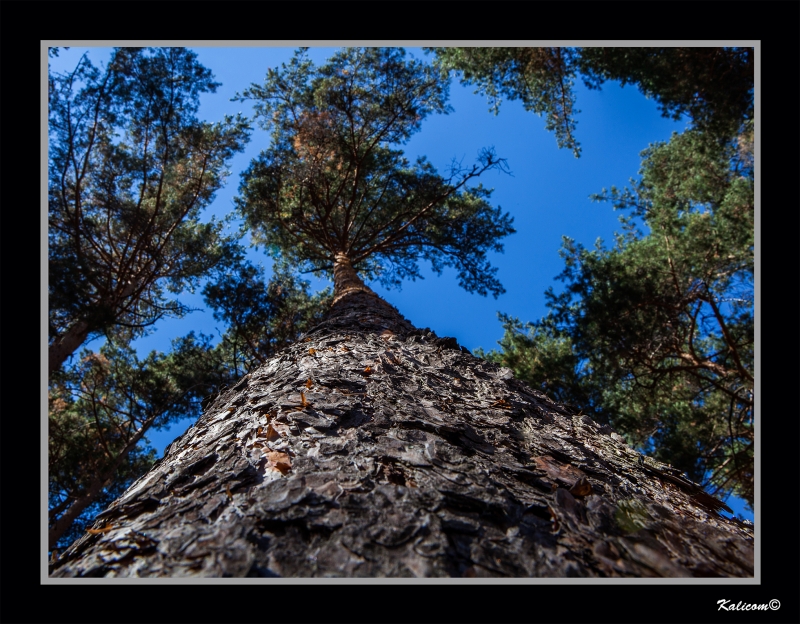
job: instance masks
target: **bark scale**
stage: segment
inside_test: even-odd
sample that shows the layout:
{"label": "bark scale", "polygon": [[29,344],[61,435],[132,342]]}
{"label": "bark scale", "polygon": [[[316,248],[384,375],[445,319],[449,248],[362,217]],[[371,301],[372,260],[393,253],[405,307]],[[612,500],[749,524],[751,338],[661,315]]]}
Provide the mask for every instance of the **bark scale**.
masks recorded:
{"label": "bark scale", "polygon": [[415,327],[365,286],[346,261],[335,269],[335,303],[324,322],[217,398],[198,422],[168,448],[164,458],[96,519],[94,531],[75,542],[50,569],[53,577],[95,576],[428,577],[632,577],[753,576],[753,529],[718,514],[723,505],[670,468],[641,457],[610,429],[573,413],[513,378],[512,372],[472,356],[455,341]]}

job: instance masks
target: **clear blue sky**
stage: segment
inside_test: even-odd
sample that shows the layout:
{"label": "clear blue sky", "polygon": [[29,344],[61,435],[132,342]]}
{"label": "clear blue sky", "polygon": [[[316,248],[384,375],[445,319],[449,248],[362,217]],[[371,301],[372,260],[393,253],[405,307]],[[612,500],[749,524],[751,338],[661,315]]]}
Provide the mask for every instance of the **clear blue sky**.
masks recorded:
{"label": "clear blue sky", "polygon": [[[402,290],[387,290],[374,283],[372,287],[418,327],[429,327],[441,336],[453,336],[469,350],[494,348],[504,332],[497,316],[498,310],[525,321],[536,320],[546,313],[544,291],[551,285],[558,291],[562,283],[553,281],[564,266],[558,254],[563,234],[591,247],[599,237],[610,245],[620,224],[610,204],[591,202],[589,196],[605,187],[626,185],[639,172],[640,154],[650,143],[668,140],[671,132],[683,130],[685,123],[662,118],[654,101],[646,99],[635,86],[621,87],[609,81],[600,91],[590,91],[577,82],[577,137],[582,147],[582,156],[576,160],[571,151],[557,148],[555,135],[544,129],[544,119],[524,110],[520,102],[502,102],[498,116],[489,113],[487,99],[454,81],[449,92],[453,114],[428,117],[419,133],[404,147],[410,161],[422,154],[443,173],[454,157],[470,165],[483,147],[493,146],[499,156],[506,158],[512,175],[491,171],[480,178],[484,186],[495,189],[491,201],[513,216],[516,233],[504,239],[505,251],[490,258],[507,292],[497,299],[470,294],[459,287],[454,271],[446,270],[440,278],[424,267],[424,280],[404,283]],[[295,48],[265,47],[256,48],[194,47],[200,61],[222,84],[215,93],[202,96],[199,117],[212,122],[238,112],[252,116],[250,103],[229,101],[252,83],[262,83],[267,71],[289,60]],[[153,333],[135,343],[141,355],[151,350],[168,351],[171,339],[194,331],[217,336],[224,330],[208,311],[200,310],[180,320],[171,319],[158,322]],[[231,212],[241,173],[270,140],[267,134],[256,128],[245,152],[233,158],[229,182],[217,195],[207,214],[220,217]],[[111,48],[71,48],[50,61],[55,72],[72,69],[86,50],[96,65],[109,59]],[[183,420],[170,429],[147,436],[159,453],[192,423]],[[322,64],[334,48],[311,48],[311,59]],[[185,303],[204,309],[201,296],[184,296]],[[739,513],[752,519],[739,500],[728,502]],[[410,56],[431,60],[421,49],[407,48]],[[270,267],[269,258],[254,251],[252,257]],[[310,279],[313,288],[321,288],[329,283]]]}

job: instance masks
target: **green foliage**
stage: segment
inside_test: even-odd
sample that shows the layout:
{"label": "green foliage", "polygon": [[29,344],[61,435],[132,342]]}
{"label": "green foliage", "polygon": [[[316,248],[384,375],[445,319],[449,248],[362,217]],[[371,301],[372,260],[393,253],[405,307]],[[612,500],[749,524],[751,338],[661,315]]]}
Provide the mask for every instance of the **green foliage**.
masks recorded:
{"label": "green foliage", "polygon": [[490,191],[480,186],[468,187],[466,183],[489,169],[504,167],[503,161],[486,149],[480,154],[477,164],[468,169],[454,164],[447,179],[422,158],[411,164],[395,146],[405,143],[430,113],[446,113],[448,81],[423,63],[405,60],[405,52],[398,48],[344,48],[322,66],[316,68],[301,49],[281,70],[270,70],[263,85],[253,85],[238,98],[254,100],[257,117],[274,138],[270,148],[262,152],[243,175],[237,205],[256,241],[276,250],[292,264],[309,271],[331,271],[336,254],[344,254],[363,277],[396,286],[404,279],[420,277],[418,258],[427,259],[438,274],[447,266],[456,267],[462,287],[474,292],[497,295],[504,291],[487,259],[487,252],[503,250],[497,240],[513,232],[510,217],[488,203]]}
{"label": "green foliage", "polygon": [[475,350],[476,355],[512,369],[515,377],[548,394],[555,400],[604,423],[608,422],[608,417],[603,410],[601,398],[586,374],[586,363],[581,360],[575,350],[570,336],[548,318],[536,323],[525,323],[501,313],[499,316],[504,328],[504,335],[499,342],[501,349],[488,352],[479,349]]}
{"label": "green foliage", "polygon": [[154,352],[141,361],[124,338],[120,341],[109,340],[98,352],[82,351],[79,362],[54,374],[50,384],[48,432],[49,452],[49,502],[51,527],[64,513],[80,511],[73,506],[78,500],[81,513],[59,540],[63,546],[80,533],[100,507],[115,499],[132,481],[148,470],[155,458],[154,451],[143,444],[147,431],[161,429],[182,418],[199,413],[200,400],[226,379],[210,356],[213,351],[207,337],[190,335],[174,341],[172,350],[167,354]]}
{"label": "green foliage", "polygon": [[218,279],[207,284],[203,292],[207,305],[214,310],[215,319],[226,322],[228,328],[216,349],[218,357],[223,363],[233,381],[239,378],[252,367],[265,362],[271,356],[295,341],[297,337],[321,321],[331,302],[332,297],[328,288],[311,296],[308,291],[309,283],[298,279],[285,264],[276,263],[269,283],[265,278],[263,269],[248,262],[241,256],[226,260],[218,270]]}
{"label": "green foliage", "polygon": [[545,126],[548,131],[554,131],[559,147],[572,149],[577,158],[580,153],[580,146],[574,136],[575,126],[574,115],[581,111],[574,109],[575,97],[572,89],[576,73],[577,49],[568,47],[539,48],[535,47],[475,47],[469,48],[452,47],[448,48],[425,48],[436,53],[435,64],[446,74],[452,70],[460,73],[463,85],[476,85],[476,91],[486,95],[489,100],[492,112],[498,114],[501,98],[520,100],[525,109],[545,117]]}
{"label": "green foliage", "polygon": [[84,341],[124,327],[134,336],[166,314],[181,316],[186,310],[178,301],[166,298],[166,289],[174,293],[196,286],[201,276],[216,264],[233,242],[223,234],[223,223],[201,221],[200,214],[226,179],[226,163],[247,141],[249,130],[244,118],[228,118],[217,124],[201,122],[196,117],[200,94],[216,90],[210,71],[197,63],[195,55],[185,48],[117,48],[106,68],[98,69],[84,56],[73,73],[49,75],[49,331],[51,350],[73,332],[71,343],[51,364],[51,372]]}
{"label": "green foliage", "polygon": [[618,48],[612,47],[596,48],[581,48],[578,67],[588,85],[598,85],[607,80],[617,80],[624,84],[636,84],[645,95],[657,101],[664,116],[679,120],[684,114],[690,117],[696,129],[718,137],[730,137],[739,131],[743,122],[753,117],[754,57],[753,48],[721,47],[684,47],[650,48],[632,47]]}
{"label": "green foliage", "polygon": [[576,108],[573,87],[576,76],[580,75],[587,88],[599,88],[606,80],[616,80],[623,84],[636,84],[645,95],[657,101],[664,116],[676,119],[688,114],[696,129],[725,139],[738,132],[743,122],[753,117],[753,94],[754,66],[752,49],[711,47],[693,48],[592,47],[580,48],[565,47],[465,48],[425,48],[436,55],[435,63],[444,73],[459,71],[463,84],[476,85],[478,91],[488,96],[493,112],[498,113],[500,98],[521,101],[525,109],[545,116],[546,129],[555,132],[559,147],[572,149],[577,158],[581,148],[574,136]]}
{"label": "green foliage", "polygon": [[[77,337],[62,358],[51,359],[49,426],[49,496],[51,545],[70,543],[96,514],[150,467],[155,458],[145,439],[147,433],[200,414],[202,399],[240,376],[242,367],[272,354],[320,316],[325,296],[310,297],[306,287],[284,270],[266,286],[263,273],[246,264],[235,236],[223,234],[225,223],[201,221],[201,214],[225,181],[227,161],[246,143],[250,128],[241,116],[210,125],[195,118],[201,94],[215,91],[218,85],[191,51],[181,48],[116,49],[107,67],[98,70],[84,57],[72,73],[50,76],[49,226],[50,350],[72,332]],[[164,315],[183,315],[188,308],[166,295],[196,288],[203,281],[218,318],[230,326],[216,348],[207,337],[190,335],[174,342],[169,354],[153,353],[140,361],[130,343]],[[76,361],[64,365],[65,358],[85,341],[102,334],[108,340],[98,352],[84,350]],[[216,267],[223,280],[209,284],[209,272]]]}
{"label": "green foliage", "polygon": [[[237,245],[234,237],[223,235],[223,223],[201,221],[201,213],[224,182],[227,162],[247,141],[249,128],[241,116],[212,125],[196,119],[200,94],[216,91],[218,84],[190,51],[182,48],[116,48],[106,68],[95,68],[85,55],[71,73],[49,75],[49,131],[48,194],[50,386],[49,435],[49,498],[51,545],[76,538],[92,515],[116,496],[151,465],[155,455],[143,442],[145,433],[197,412],[200,399],[222,381],[219,364],[212,361],[209,340],[191,335],[176,342],[168,355],[153,353],[140,362],[129,343],[164,315],[182,316],[188,309],[165,294],[194,288],[208,271]],[[84,350],[77,362],[63,364],[85,342],[104,334],[108,342],[96,353]]]}
{"label": "green foliage", "polygon": [[753,505],[754,243],[754,183],[752,163],[752,127],[748,124],[737,139],[722,144],[717,137],[696,130],[674,135],[669,143],[656,144],[644,151],[640,180],[627,189],[605,191],[595,198],[613,202],[615,208],[628,211],[614,247],[608,250],[600,243],[591,251],[565,238],[562,254],[567,265],[559,278],[567,285],[560,295],[548,290],[549,316],[526,327],[508,318],[501,351],[488,354],[528,380],[603,421],[608,421],[650,454],[681,469],[716,492],[737,494]]}

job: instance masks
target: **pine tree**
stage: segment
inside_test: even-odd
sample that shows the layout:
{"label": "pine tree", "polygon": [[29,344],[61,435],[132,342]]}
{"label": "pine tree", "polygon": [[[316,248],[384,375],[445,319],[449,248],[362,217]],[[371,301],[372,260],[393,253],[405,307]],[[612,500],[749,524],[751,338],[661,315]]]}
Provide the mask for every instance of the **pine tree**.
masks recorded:
{"label": "pine tree", "polygon": [[361,285],[343,292],[322,324],[221,395],[194,426],[171,445],[163,459],[97,518],[92,528],[57,561],[53,576],[749,576],[753,574],[752,529],[718,515],[723,505],[671,467],[638,454],[610,429],[574,413],[513,378],[512,372],[469,355],[452,340],[416,329],[386,303]]}
{"label": "pine tree", "polygon": [[224,182],[227,161],[245,146],[250,131],[242,116],[213,124],[196,119],[200,95],[217,89],[210,71],[197,62],[196,55],[184,47],[163,48],[116,48],[106,68],[97,69],[85,55],[72,73],[49,75],[48,249],[49,253],[49,375],[55,373],[85,342],[108,334],[126,332],[134,339],[163,316],[183,316],[187,308],[165,294],[191,288],[230,251],[235,239],[223,233],[224,223],[201,221],[201,213]]}
{"label": "pine tree", "polygon": [[624,229],[612,248],[585,249],[567,238],[562,253],[567,265],[559,277],[567,287],[558,295],[548,292],[550,315],[526,327],[514,319],[506,318],[502,350],[488,355],[493,361],[509,367],[522,379],[564,401],[580,406],[597,420],[611,424],[647,453],[671,462],[720,497],[735,492],[753,508],[755,484],[754,473],[754,347],[755,343],[754,300],[754,179],[752,161],[752,126],[736,139],[722,143],[705,132],[689,131],[645,150],[640,180],[627,190],[612,189],[598,196],[628,213],[621,218]]}
{"label": "pine tree", "polygon": [[[196,118],[200,94],[216,91],[218,84],[190,50],[174,48],[116,48],[105,68],[95,67],[85,54],[71,73],[49,72],[48,232],[49,242],[49,540],[52,547],[69,539],[154,462],[153,452],[144,445],[144,435],[188,414],[221,376],[208,361],[209,341],[191,334],[176,342],[170,355],[153,353],[140,361],[129,344],[163,316],[183,316],[188,308],[165,294],[193,288],[221,259],[236,253],[236,237],[224,234],[222,222],[203,222],[200,215],[225,180],[227,162],[246,142],[250,131],[244,118],[229,118],[212,125]],[[104,337],[107,344],[95,352],[80,348],[92,339]]]}
{"label": "pine tree", "polygon": [[753,567],[752,529],[718,514],[725,506],[666,464],[639,455],[614,432],[554,402],[514,378],[511,371],[472,356],[453,339],[418,329],[368,287],[363,278],[392,282],[416,275],[417,257],[455,266],[465,287],[483,293],[501,291],[485,256],[510,229],[510,220],[487,203],[488,193],[466,182],[500,162],[490,153],[475,167],[441,179],[424,161],[411,167],[393,147],[407,138],[427,113],[444,110],[446,83],[422,66],[405,60],[400,50],[345,50],[317,70],[300,54],[291,65],[269,75],[265,87],[250,90],[275,131],[275,143],[245,174],[239,206],[264,243],[297,264],[333,274],[334,300],[323,321],[216,398],[198,422],[168,448],[163,458],[96,519],[93,527],[52,565],[52,576],[262,576],[519,576],[752,576]]}

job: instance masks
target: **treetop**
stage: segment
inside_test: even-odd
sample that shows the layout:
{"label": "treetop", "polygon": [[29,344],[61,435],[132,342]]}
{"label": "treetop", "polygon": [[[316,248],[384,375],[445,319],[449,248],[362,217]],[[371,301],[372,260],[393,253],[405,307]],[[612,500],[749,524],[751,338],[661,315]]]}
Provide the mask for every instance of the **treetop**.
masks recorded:
{"label": "treetop", "polygon": [[477,164],[466,168],[454,162],[446,178],[422,157],[411,164],[398,147],[420,129],[422,120],[431,113],[447,113],[448,80],[430,66],[407,58],[402,48],[344,48],[324,65],[316,68],[303,49],[298,51],[290,63],[269,71],[263,84],[247,88],[238,98],[254,100],[257,120],[274,135],[272,144],[255,159],[243,175],[237,206],[257,241],[307,271],[331,271],[338,253],[345,255],[364,278],[380,280],[385,286],[398,285],[402,279],[421,277],[417,261],[424,257],[439,274],[446,265],[458,269],[460,284],[473,293],[498,295],[504,291],[487,259],[488,251],[502,251],[499,239],[513,232],[511,217],[488,203],[491,191],[468,183],[490,169],[505,169],[505,162],[490,149],[481,150]]}

